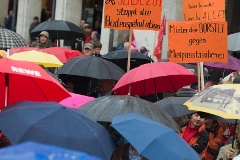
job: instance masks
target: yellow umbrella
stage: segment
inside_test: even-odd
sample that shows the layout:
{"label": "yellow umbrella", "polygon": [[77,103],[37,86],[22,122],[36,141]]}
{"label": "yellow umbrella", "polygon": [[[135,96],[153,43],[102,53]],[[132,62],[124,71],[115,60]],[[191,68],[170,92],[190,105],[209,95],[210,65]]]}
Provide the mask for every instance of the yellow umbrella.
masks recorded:
{"label": "yellow umbrella", "polygon": [[37,64],[41,65],[45,67],[61,67],[63,65],[62,63],[56,56],[42,52],[37,51],[33,50],[29,51],[25,51],[25,52],[14,53],[14,54],[10,56],[10,59],[16,60],[27,61],[33,62]]}
{"label": "yellow umbrella", "polygon": [[188,108],[189,110],[193,110],[200,111],[216,115],[226,119],[240,119],[240,84],[224,84],[220,85],[215,85],[205,89],[195,95],[190,99],[184,103]]}

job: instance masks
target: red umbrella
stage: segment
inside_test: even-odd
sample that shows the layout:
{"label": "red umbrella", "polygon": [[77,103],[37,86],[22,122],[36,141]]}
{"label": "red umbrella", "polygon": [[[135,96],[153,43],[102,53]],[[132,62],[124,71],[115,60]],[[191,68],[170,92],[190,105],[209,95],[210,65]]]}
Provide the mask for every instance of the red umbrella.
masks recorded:
{"label": "red umbrella", "polygon": [[83,55],[80,51],[76,50],[68,49],[70,48],[58,47],[53,47],[49,48],[41,49],[40,51],[50,54],[55,55],[62,63],[66,63],[68,61],[72,58],[79,56],[83,56]]}
{"label": "red umbrella", "polygon": [[37,101],[41,102],[48,101],[54,101],[58,102],[67,97],[71,96],[65,88],[61,86],[61,84],[47,73],[46,71],[36,64],[31,62],[19,61],[12,60],[5,58],[0,60],[0,111],[4,106],[19,102],[23,100]]}
{"label": "red umbrella", "polygon": [[39,50],[39,48],[33,47],[21,47],[19,48],[11,48],[9,51],[9,55],[13,55],[12,54],[26,51],[35,50]]}
{"label": "red umbrella", "polygon": [[190,71],[178,64],[170,62],[155,62],[153,63],[145,64],[131,70],[122,76],[118,82],[113,89],[114,93],[120,95],[124,95],[128,94],[129,90],[131,95],[137,95],[144,96],[160,92],[172,91],[176,91],[182,87],[190,84],[197,81],[196,79],[196,75],[195,75]]}

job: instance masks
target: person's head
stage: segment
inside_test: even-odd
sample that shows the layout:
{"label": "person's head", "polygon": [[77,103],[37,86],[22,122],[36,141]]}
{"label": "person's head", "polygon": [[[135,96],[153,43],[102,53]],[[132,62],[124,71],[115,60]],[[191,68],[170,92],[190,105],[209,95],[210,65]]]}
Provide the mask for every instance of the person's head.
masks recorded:
{"label": "person's head", "polygon": [[46,44],[48,40],[49,36],[49,33],[46,31],[42,31],[39,35],[39,42],[43,44]]}
{"label": "person's head", "polygon": [[91,30],[89,24],[85,24],[84,27],[84,29],[86,33],[90,33]]}
{"label": "person's head", "polygon": [[12,17],[13,15],[13,10],[10,10],[9,12],[9,16]]}
{"label": "person's head", "polygon": [[100,54],[101,48],[102,48],[102,44],[98,41],[97,40],[94,44],[94,53],[96,54]]}
{"label": "person's head", "polygon": [[124,50],[128,50],[130,46],[129,43],[130,42],[124,42]]}
{"label": "person's head", "polygon": [[101,28],[101,22],[98,20],[96,20],[94,24],[95,26],[95,28]]}
{"label": "person's head", "polygon": [[92,40],[96,40],[98,36],[98,32],[96,31],[92,31],[91,34],[91,38]]}
{"label": "person's head", "polygon": [[123,42],[129,42],[129,35],[128,34],[124,34],[123,37]]}
{"label": "person's head", "polygon": [[208,118],[207,117],[204,121],[205,126],[209,128],[213,125],[214,120]]}
{"label": "person's head", "polygon": [[51,45],[52,47],[56,47],[60,46],[60,40],[55,38],[53,39],[52,40]]}
{"label": "person's head", "polygon": [[204,122],[205,118],[204,117],[204,113],[202,112],[196,112],[192,114],[191,115],[191,120],[190,118],[191,128],[197,128],[201,126]]}
{"label": "person's head", "polygon": [[34,24],[35,23],[38,23],[39,21],[39,19],[36,15],[33,19]]}
{"label": "person's head", "polygon": [[103,94],[107,93],[107,92],[111,91],[115,84],[115,81],[113,80],[99,80],[98,85],[99,91]]}
{"label": "person's head", "polygon": [[94,46],[90,43],[86,43],[85,45],[84,43],[83,54],[87,56],[92,56],[94,53]]}
{"label": "person's head", "polygon": [[86,23],[86,22],[83,18],[80,22],[80,28],[84,28],[84,26]]}
{"label": "person's head", "polygon": [[67,91],[68,90],[70,92],[74,92],[74,84],[71,80],[67,80],[65,83],[65,87]]}

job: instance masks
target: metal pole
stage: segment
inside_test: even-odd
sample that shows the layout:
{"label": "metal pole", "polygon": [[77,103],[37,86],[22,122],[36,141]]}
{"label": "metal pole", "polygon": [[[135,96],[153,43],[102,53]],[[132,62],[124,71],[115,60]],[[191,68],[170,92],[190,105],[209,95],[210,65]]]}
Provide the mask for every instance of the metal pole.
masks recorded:
{"label": "metal pole", "polygon": [[54,20],[55,20],[55,16],[56,6],[56,0],[52,0],[52,14],[51,19]]}
{"label": "metal pole", "polygon": [[108,52],[113,51],[113,47],[114,35],[114,30],[112,29],[110,29],[110,33],[109,42],[108,51],[110,51]]}
{"label": "metal pole", "polygon": [[17,0],[14,0],[13,5],[13,13],[12,26],[11,30],[14,31],[15,31],[16,20],[17,16],[16,18],[17,14],[17,9],[16,11],[17,7]]}

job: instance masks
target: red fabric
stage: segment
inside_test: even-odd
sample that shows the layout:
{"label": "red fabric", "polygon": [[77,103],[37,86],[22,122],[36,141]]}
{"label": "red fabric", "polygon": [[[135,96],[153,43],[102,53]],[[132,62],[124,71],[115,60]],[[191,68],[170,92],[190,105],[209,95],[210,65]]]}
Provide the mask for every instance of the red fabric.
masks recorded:
{"label": "red fabric", "polygon": [[161,25],[160,26],[160,30],[158,36],[158,41],[157,45],[154,50],[154,56],[156,56],[159,62],[161,60],[162,54],[162,49],[163,35],[167,34],[166,33],[166,20],[165,13],[162,19]]}
{"label": "red fabric", "polygon": [[197,81],[196,78],[195,74],[178,64],[170,62],[153,62],[155,63],[151,63],[145,64],[131,70],[123,75],[113,89],[114,93],[118,95],[126,95],[128,94],[130,83],[131,85],[131,89],[130,94],[133,95],[138,95],[143,96],[152,94],[160,92],[172,91],[176,91],[182,87],[190,84]]}
{"label": "red fabric", "polygon": [[89,32],[86,33],[86,38],[84,44],[85,42],[85,44],[90,42],[91,40],[91,32],[87,33]]}
{"label": "red fabric", "polygon": [[190,123],[189,121],[188,126],[186,129],[184,134],[182,138],[188,143],[189,143],[190,139],[197,133],[198,129],[199,128],[192,128],[190,127]]}
{"label": "red fabric", "polygon": [[55,56],[63,63],[65,63],[71,59],[72,58],[79,56],[83,56],[83,55],[80,51],[76,50],[68,49],[70,48],[58,47],[52,47],[50,48],[40,49],[39,51],[54,55]]}
{"label": "red fabric", "polygon": [[[23,61],[17,61],[6,58],[0,60],[0,110],[4,108],[6,93],[7,95],[7,103],[8,105],[19,102],[23,100],[38,101],[38,102],[53,101],[58,102],[65,98],[70,97],[70,95],[66,89],[62,87],[60,83],[51,76],[43,69],[35,63]],[[5,78],[7,73],[9,75],[8,92],[5,92],[6,87]]]}
{"label": "red fabric", "polygon": [[33,47],[21,47],[19,48],[12,48],[9,50],[9,54],[11,57],[12,54],[21,52],[35,50],[39,50],[39,48]]}
{"label": "red fabric", "polygon": [[139,50],[139,49],[137,45],[136,40],[134,35],[134,31],[132,31],[132,36],[131,49],[132,50],[136,52],[140,51]]}

